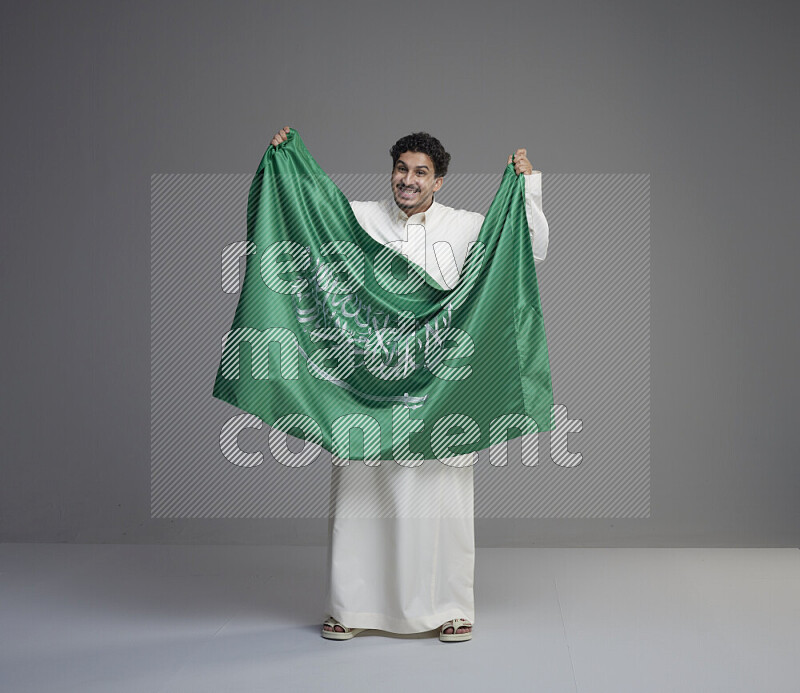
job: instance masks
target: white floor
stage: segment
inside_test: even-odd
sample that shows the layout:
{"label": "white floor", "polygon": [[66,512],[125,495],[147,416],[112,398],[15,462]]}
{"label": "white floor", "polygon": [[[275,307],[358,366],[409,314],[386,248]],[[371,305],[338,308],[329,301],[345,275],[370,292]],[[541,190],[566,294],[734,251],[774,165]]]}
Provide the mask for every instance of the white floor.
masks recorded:
{"label": "white floor", "polygon": [[271,547],[0,544],[0,692],[141,693],[284,691],[424,691],[469,692],[478,690],[607,693],[800,692],[800,552],[796,549],[477,549],[475,639],[464,643],[441,643],[433,632],[419,636],[395,636],[371,630],[343,643],[319,637],[324,583],[325,548]]}

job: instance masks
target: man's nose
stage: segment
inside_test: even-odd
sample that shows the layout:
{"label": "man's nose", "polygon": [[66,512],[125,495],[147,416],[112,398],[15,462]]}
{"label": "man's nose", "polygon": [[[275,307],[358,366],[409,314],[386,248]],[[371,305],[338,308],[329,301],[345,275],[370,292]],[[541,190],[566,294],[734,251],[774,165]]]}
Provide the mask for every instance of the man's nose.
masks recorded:
{"label": "man's nose", "polygon": [[403,180],[403,185],[407,187],[411,187],[413,184],[413,177],[411,173],[408,173],[403,177],[402,182]]}

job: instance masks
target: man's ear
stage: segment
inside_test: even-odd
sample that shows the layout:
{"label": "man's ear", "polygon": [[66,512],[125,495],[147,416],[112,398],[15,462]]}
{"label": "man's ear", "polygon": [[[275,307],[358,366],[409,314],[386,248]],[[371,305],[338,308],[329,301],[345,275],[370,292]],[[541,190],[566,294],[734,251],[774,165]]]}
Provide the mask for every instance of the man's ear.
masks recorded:
{"label": "man's ear", "polygon": [[435,181],[433,189],[433,192],[436,192],[442,187],[444,178],[442,177],[438,177]]}

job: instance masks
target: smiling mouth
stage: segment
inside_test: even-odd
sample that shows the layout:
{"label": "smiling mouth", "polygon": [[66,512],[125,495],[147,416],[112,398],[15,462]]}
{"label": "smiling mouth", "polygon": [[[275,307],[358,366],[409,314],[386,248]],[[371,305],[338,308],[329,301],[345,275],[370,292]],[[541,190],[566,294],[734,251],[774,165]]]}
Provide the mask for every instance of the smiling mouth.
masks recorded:
{"label": "smiling mouth", "polygon": [[406,198],[410,198],[414,196],[419,191],[408,189],[400,189],[400,196]]}

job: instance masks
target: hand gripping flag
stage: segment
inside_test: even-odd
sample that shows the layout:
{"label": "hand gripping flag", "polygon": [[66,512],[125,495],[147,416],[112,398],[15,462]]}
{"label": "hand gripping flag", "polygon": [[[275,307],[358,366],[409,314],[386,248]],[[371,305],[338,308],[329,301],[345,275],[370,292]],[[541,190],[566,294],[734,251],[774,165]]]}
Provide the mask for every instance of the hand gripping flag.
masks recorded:
{"label": "hand gripping flag", "polygon": [[548,352],[524,200],[524,181],[509,163],[474,244],[469,249],[458,283],[448,290],[405,256],[375,240],[360,226],[346,197],[315,161],[294,129],[285,142],[267,149],[253,179],[248,196],[246,272],[231,330],[223,337],[221,359],[212,395],[258,417],[271,427],[324,447],[342,459],[416,461],[446,458],[483,449],[517,436],[551,429],[553,398]]}

